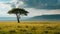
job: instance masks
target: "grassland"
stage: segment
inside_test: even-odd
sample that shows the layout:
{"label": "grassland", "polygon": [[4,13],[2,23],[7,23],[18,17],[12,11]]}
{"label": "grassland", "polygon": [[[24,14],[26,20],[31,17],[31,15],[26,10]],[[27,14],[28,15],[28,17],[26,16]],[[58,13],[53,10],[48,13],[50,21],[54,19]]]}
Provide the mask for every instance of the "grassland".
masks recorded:
{"label": "grassland", "polygon": [[11,22],[7,21],[9,22],[0,22],[0,34],[60,34],[60,21],[54,21],[56,22],[52,21],[42,22],[37,21],[33,22],[23,22],[19,23],[15,22]]}

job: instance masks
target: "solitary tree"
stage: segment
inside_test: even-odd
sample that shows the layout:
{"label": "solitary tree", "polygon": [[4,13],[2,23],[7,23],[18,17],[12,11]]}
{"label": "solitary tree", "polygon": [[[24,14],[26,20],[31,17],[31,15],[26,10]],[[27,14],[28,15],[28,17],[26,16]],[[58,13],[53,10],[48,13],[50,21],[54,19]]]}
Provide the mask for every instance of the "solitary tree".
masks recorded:
{"label": "solitary tree", "polygon": [[17,20],[19,24],[20,23],[20,19],[19,21],[20,18],[20,15],[24,15],[27,16],[27,13],[30,13],[25,10],[20,8],[13,8],[12,10],[8,11],[8,14],[15,14],[17,16]]}

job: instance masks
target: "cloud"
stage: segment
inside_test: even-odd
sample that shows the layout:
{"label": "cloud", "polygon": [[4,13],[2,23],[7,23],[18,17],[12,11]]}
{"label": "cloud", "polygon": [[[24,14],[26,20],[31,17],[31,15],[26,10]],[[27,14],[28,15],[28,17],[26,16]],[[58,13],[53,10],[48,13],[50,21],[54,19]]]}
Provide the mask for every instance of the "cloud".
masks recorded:
{"label": "cloud", "polygon": [[10,5],[8,5],[0,3],[0,17],[4,17],[8,14],[6,13],[11,9]]}
{"label": "cloud", "polygon": [[42,15],[46,15],[55,14],[60,14],[60,10],[45,10],[45,13],[44,11]]}
{"label": "cloud", "polygon": [[60,9],[60,0],[24,0],[24,2],[26,5],[26,7],[34,8],[41,9]]}
{"label": "cloud", "polygon": [[25,10],[29,11],[29,12],[28,16],[32,17],[35,16],[46,15],[56,14],[60,14],[60,10],[45,10],[41,9],[29,8],[25,8]]}
{"label": "cloud", "polygon": [[[0,17],[15,17],[15,15],[10,15],[6,13],[13,7],[16,7],[23,8],[27,11],[29,12],[27,17],[31,17],[35,16],[44,15],[56,14],[60,14],[60,9],[59,11],[60,7],[60,1],[56,0],[17,0],[19,1],[15,0],[10,0],[12,1],[4,2],[0,2]],[[55,10],[48,10],[49,9],[57,9]],[[47,10],[45,10],[46,8]]]}
{"label": "cloud", "polygon": [[7,4],[11,5],[12,8],[21,8],[25,6],[23,5],[25,5],[23,1],[19,0],[12,0],[9,2],[3,4]]}
{"label": "cloud", "polygon": [[18,7],[23,7],[23,4],[25,4],[21,1],[19,1],[19,4],[16,4],[17,0],[8,0],[10,1],[5,0],[1,1],[3,0],[0,0],[0,17],[14,17],[14,15],[10,15],[6,13],[11,9],[13,9],[11,8],[15,6],[16,7],[20,6]]}
{"label": "cloud", "polygon": [[10,0],[0,0],[0,3],[6,3],[12,1]]}

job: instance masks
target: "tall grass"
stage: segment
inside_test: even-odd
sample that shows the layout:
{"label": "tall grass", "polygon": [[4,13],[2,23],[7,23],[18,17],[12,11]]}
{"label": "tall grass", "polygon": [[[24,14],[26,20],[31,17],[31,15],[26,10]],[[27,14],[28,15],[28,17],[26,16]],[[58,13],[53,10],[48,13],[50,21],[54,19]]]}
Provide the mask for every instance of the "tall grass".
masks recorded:
{"label": "tall grass", "polygon": [[58,22],[59,23],[55,22],[33,22],[35,23],[31,22],[23,22],[19,23],[13,22],[4,22],[6,23],[1,22],[0,25],[0,34],[60,34],[60,23]]}

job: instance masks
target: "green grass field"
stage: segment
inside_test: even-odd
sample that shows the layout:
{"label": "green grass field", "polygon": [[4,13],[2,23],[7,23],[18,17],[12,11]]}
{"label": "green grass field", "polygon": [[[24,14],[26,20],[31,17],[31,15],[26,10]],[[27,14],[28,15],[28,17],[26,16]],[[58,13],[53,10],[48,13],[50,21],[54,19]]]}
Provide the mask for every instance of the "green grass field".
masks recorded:
{"label": "green grass field", "polygon": [[19,23],[15,22],[0,22],[0,34],[60,34],[60,21],[54,21],[56,22],[50,21],[52,22],[49,21],[47,22],[23,22]]}

